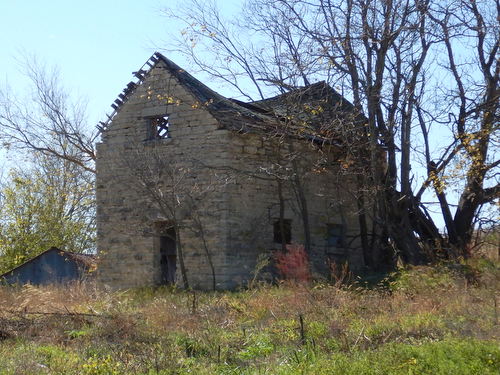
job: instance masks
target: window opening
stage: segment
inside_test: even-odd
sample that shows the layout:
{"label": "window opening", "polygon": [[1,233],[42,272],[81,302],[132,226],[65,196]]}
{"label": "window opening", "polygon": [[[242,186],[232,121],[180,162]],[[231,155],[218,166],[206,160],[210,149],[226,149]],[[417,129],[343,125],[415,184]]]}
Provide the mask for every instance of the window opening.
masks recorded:
{"label": "window opening", "polygon": [[151,131],[151,139],[163,139],[170,138],[169,129],[169,119],[168,115],[164,115],[164,116],[155,117],[150,119]]}
{"label": "window opening", "polygon": [[335,248],[341,248],[344,246],[343,235],[343,226],[339,224],[327,224],[327,243],[328,247]]}
{"label": "window opening", "polygon": [[273,226],[274,232],[274,242],[277,243],[282,243],[282,239],[284,238],[286,244],[290,244],[291,242],[291,220],[289,219],[283,219],[283,223],[284,233],[282,233],[281,229],[280,220],[275,221]]}

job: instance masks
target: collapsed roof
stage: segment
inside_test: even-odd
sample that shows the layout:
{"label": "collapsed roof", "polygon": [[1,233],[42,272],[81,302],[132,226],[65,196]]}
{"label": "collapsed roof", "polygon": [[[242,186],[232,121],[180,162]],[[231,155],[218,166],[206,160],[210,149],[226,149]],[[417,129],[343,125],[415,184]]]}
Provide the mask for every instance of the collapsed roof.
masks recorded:
{"label": "collapsed roof", "polygon": [[113,112],[105,122],[101,122],[98,127],[101,132],[105,132],[111,121],[138,86],[142,84],[152,69],[161,61],[172,76],[200,102],[218,121],[221,127],[239,132],[261,132],[273,134],[291,134],[295,136],[316,141],[340,144],[341,140],[340,132],[335,130],[345,121],[364,122],[362,116],[356,114],[353,105],[339,94],[324,81],[290,91],[286,93],[262,100],[251,102],[244,102],[234,99],[227,98],[215,92],[160,53],[155,52],[138,71],[133,73],[138,81],[130,82],[112,105]]}

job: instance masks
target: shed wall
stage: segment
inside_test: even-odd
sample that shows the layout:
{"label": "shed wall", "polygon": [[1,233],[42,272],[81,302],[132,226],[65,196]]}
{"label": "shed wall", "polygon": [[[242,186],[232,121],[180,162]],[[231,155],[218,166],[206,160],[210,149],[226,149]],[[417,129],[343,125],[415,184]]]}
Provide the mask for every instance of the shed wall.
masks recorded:
{"label": "shed wall", "polygon": [[66,282],[74,280],[78,280],[82,277],[81,270],[76,262],[60,254],[59,250],[53,250],[45,253],[33,260],[28,262],[9,273],[4,276],[5,282],[9,284],[27,284],[40,285]]}

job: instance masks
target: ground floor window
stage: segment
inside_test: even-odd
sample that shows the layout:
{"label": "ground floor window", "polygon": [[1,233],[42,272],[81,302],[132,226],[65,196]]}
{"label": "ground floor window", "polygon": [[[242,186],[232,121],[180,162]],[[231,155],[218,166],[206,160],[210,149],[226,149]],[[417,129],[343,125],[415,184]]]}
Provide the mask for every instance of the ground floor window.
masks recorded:
{"label": "ground floor window", "polygon": [[286,244],[290,244],[291,242],[291,220],[289,219],[283,219],[283,225],[280,224],[280,220],[279,219],[274,222],[273,226],[274,232],[274,242],[277,243],[283,243],[283,239]]}
{"label": "ground floor window", "polygon": [[339,224],[330,223],[328,224],[327,225],[327,246],[331,249],[342,249],[344,246],[344,230],[343,225]]}

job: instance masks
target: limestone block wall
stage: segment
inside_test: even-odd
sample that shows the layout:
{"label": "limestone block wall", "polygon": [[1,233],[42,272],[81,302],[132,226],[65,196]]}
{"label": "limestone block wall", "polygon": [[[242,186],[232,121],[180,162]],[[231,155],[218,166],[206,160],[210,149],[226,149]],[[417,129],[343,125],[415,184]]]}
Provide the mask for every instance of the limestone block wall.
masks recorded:
{"label": "limestone block wall", "polygon": [[[176,197],[162,197],[169,203],[180,201],[175,210],[175,219],[180,226],[179,230],[189,284],[192,288],[211,289],[213,277],[209,259],[213,262],[217,289],[228,289],[246,285],[252,276],[259,253],[269,254],[281,246],[273,240],[273,224],[279,217],[279,204],[276,181],[271,174],[277,163],[278,143],[275,138],[256,134],[241,134],[221,128],[217,120],[159,62],[120,110],[102,137],[102,142],[98,146],[96,190],[97,197],[98,249],[101,260],[98,271],[98,280],[112,288],[126,288],[159,284],[161,280],[160,254],[155,224],[172,220],[172,215],[159,202],[154,194],[160,191],[166,194],[175,186]],[[311,260],[316,274],[328,275],[328,261],[348,260],[353,269],[361,267],[362,262],[355,202],[352,195],[352,181],[335,173],[318,173],[313,170],[311,161],[318,157],[318,151],[307,142],[294,140],[292,144],[297,156],[295,160],[309,209],[312,249]],[[285,218],[291,219],[293,243],[304,243],[304,231],[293,181],[289,180],[283,183],[283,196],[285,200]],[[327,243],[327,224],[342,224],[345,229],[346,248],[332,250]],[[151,117],[169,115],[169,139],[151,139]],[[175,170],[178,184],[165,172]],[[180,281],[180,268],[178,263],[176,277]],[[290,164],[284,163],[289,170]]]}
{"label": "limestone block wall", "polygon": [[[213,171],[201,166],[200,161],[214,165],[227,162],[229,155],[225,148],[228,131],[219,128],[217,121],[172,77],[162,67],[160,62],[133,95],[122,107],[98,145],[97,176],[96,186],[98,205],[97,217],[98,225],[98,247],[101,260],[98,273],[99,280],[112,288],[125,288],[158,284],[160,280],[160,256],[153,227],[154,223],[171,219],[151,197],[151,193],[141,184],[136,172],[149,169],[148,159],[153,152],[157,159],[164,160],[167,167],[175,163],[175,168],[186,172],[184,189],[196,197],[196,190],[211,190],[204,195],[204,201],[197,203],[197,219],[203,223],[203,239],[190,223],[190,214],[182,203],[177,214],[181,227],[180,233],[189,283],[192,287],[209,289],[212,284],[212,273],[208,263],[206,248],[210,251],[216,270],[217,288],[226,288],[228,283],[225,271],[228,267],[225,255],[228,209],[225,196],[225,182],[213,178]],[[169,139],[148,140],[149,117],[169,114]],[[169,191],[170,180],[167,175],[162,182],[165,191]],[[177,280],[181,276],[177,267]]]}
{"label": "limestone block wall", "polygon": [[[277,140],[273,140],[268,137],[255,134],[231,134],[230,142],[233,166],[237,170],[241,171],[230,191],[230,212],[239,214],[230,216],[228,260],[234,264],[240,264],[243,271],[239,278],[243,280],[251,277],[259,253],[270,253],[281,248],[280,244],[273,241],[273,225],[279,218],[279,202],[277,181],[271,177],[279,158]],[[353,183],[349,179],[334,172],[326,173],[312,170],[313,162],[318,156],[318,150],[305,141],[293,141],[294,154],[298,156],[296,162],[298,166],[300,181],[306,197],[311,235],[311,263],[317,276],[329,276],[329,262],[339,262],[348,261],[352,270],[357,270],[363,266],[356,205],[352,195]],[[283,179],[283,195],[285,202],[285,218],[291,220],[292,243],[304,244],[304,228],[293,181]],[[327,245],[327,224],[343,225],[344,231],[344,247],[340,250]],[[282,159],[279,163],[285,164]]]}

